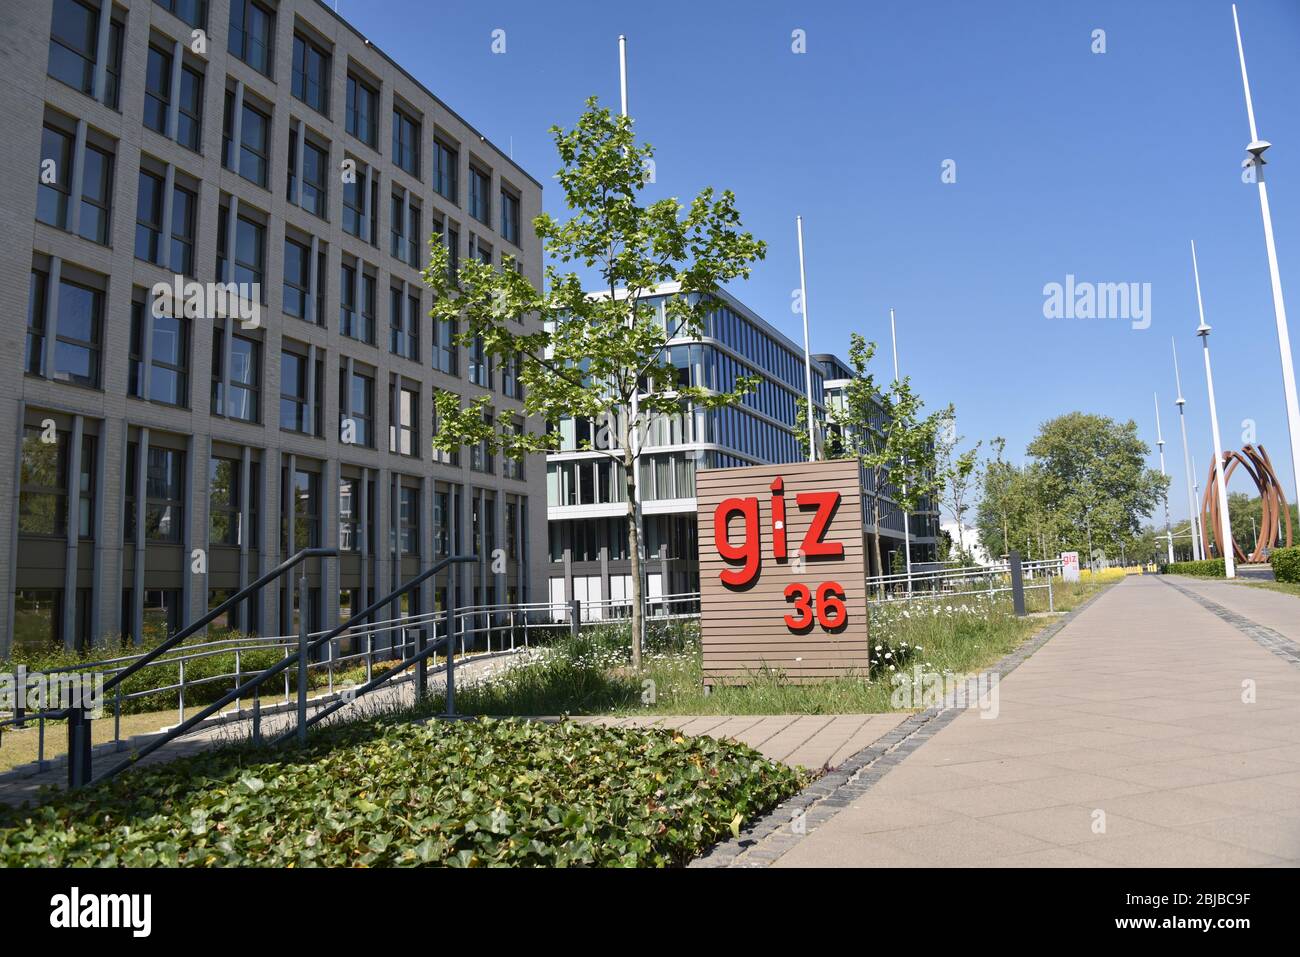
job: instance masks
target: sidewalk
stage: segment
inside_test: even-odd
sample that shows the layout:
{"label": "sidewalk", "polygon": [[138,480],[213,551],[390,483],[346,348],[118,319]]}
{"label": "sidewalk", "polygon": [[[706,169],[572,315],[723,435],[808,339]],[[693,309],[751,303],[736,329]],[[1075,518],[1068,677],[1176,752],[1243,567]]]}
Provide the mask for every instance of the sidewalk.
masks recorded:
{"label": "sidewalk", "polygon": [[[977,709],[962,712],[825,823],[808,829],[776,863],[783,866],[1295,866],[1300,856],[1300,668],[1155,576],[1131,577],[1100,597],[1001,683],[999,717],[984,720]],[[1223,584],[1233,593],[1214,596],[1260,616],[1288,636],[1297,633],[1296,615],[1283,622],[1289,596]],[[1255,701],[1243,703],[1243,683],[1252,683]]]}

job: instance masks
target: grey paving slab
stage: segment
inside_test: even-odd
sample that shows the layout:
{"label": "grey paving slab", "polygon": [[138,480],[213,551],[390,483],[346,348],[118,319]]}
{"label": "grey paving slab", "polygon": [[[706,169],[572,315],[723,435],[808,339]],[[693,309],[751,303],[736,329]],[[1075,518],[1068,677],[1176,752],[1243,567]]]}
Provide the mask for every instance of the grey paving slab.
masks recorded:
{"label": "grey paving slab", "polygon": [[[1300,858],[1300,670],[1276,649],[1300,633],[1300,605],[1293,597],[1223,584],[1212,599],[1235,610],[1227,616],[1155,578],[1132,577],[1106,592],[1000,682],[997,719],[964,710],[825,821],[815,822],[773,862],[778,866],[1032,865],[1037,866],[1284,866]],[[918,807],[951,815],[943,821],[927,821]],[[1242,618],[1262,609],[1272,616],[1267,623]],[[1293,602],[1290,620],[1283,622],[1283,599]],[[1283,638],[1259,630],[1266,624]]]}

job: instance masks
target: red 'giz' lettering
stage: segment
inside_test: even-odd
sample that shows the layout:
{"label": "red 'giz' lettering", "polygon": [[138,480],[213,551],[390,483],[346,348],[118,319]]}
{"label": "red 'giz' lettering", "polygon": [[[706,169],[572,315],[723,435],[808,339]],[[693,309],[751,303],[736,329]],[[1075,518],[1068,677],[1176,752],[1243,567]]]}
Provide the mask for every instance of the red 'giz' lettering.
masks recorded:
{"label": "red 'giz' lettering", "polygon": [[839,542],[826,542],[821,540],[840,501],[840,492],[835,491],[799,493],[795,498],[800,508],[817,508],[804,539],[801,548],[804,555],[808,557],[820,556],[839,557],[844,555],[844,545]]}
{"label": "red 'giz' lettering", "polygon": [[[717,506],[714,515],[714,535],[716,548],[720,556],[729,562],[744,562],[743,567],[736,569],[724,569],[719,575],[724,584],[734,587],[749,585],[758,574],[761,562],[761,538],[759,532],[759,503],[756,497],[726,499]],[[744,539],[741,545],[733,545],[730,539],[729,528],[731,516],[740,514],[744,521]]]}

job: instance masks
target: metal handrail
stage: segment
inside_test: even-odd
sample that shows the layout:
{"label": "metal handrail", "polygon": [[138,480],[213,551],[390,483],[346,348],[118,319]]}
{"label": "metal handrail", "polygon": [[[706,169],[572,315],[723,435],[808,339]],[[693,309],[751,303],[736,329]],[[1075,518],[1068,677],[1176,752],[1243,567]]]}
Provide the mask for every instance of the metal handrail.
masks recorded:
{"label": "metal handrail", "polygon": [[[426,570],[377,600],[361,612],[327,632],[312,642],[303,643],[293,655],[288,655],[275,665],[255,675],[243,684],[162,735],[150,741],[137,753],[94,778],[89,783],[98,784],[124,771],[144,757],[192,729],[196,725],[232,702],[261,687],[264,682],[278,675],[330,640],[349,629],[357,619],[364,619],[385,605],[391,603],[439,571],[455,562],[477,562],[477,556],[450,556],[439,561]],[[299,683],[300,707],[306,689]],[[451,616],[449,616],[448,634],[452,632]]]}

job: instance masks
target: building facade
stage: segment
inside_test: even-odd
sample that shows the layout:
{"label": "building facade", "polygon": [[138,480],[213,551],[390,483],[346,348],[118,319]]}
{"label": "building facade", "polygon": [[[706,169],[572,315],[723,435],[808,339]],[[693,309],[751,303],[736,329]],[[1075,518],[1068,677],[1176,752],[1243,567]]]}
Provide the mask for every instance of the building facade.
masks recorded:
{"label": "building facade", "polygon": [[[326,6],[311,0],[19,0],[4,5],[0,110],[6,132],[0,152],[16,175],[0,181],[2,323],[0,455],[0,541],[8,552],[0,567],[0,656],[15,645],[80,647],[109,635],[154,636],[179,628],[305,546],[337,546],[340,559],[308,562],[307,622],[315,630],[347,617],[446,554],[473,552],[486,561],[457,577],[459,604],[520,601],[546,594],[543,461],[499,461],[479,447],[446,456],[432,450],[434,394],[492,395],[491,414],[525,429],[518,376],[453,343],[454,326],[434,327],[421,271],[431,235],[448,246],[453,265],[464,257],[515,265],[540,285],[543,254],[529,223],[541,210],[541,185]],[[261,634],[293,633],[299,613],[289,575],[218,623]],[[446,578],[423,586],[411,612],[432,610],[446,600]],[[185,309],[158,306],[164,285],[182,291]]]}
{"label": "building facade", "polygon": [[[699,585],[695,474],[698,469],[800,462],[807,457],[794,432],[799,401],[806,391],[803,349],[723,289],[718,291],[701,336],[692,338],[668,329],[667,360],[676,368],[680,383],[722,392],[733,390],[737,375],[758,375],[761,385],[734,408],[710,411],[694,410],[650,423],[640,464],[640,485],[644,518],[647,598],[697,592]],[[547,483],[550,601],[557,604],[577,599],[601,614],[605,603],[625,602],[631,592],[622,465],[601,452],[582,449],[595,438],[590,423],[567,421],[560,424],[559,450],[547,456]],[[819,354],[812,362],[812,398],[819,419],[850,373],[840,359]],[[885,496],[881,531],[883,552],[901,551],[904,535],[901,511]],[[932,558],[935,534],[926,515],[914,517],[913,559]],[[664,299],[677,291],[667,284],[645,299],[664,325]],[[869,515],[864,517],[868,535],[877,534]]]}

